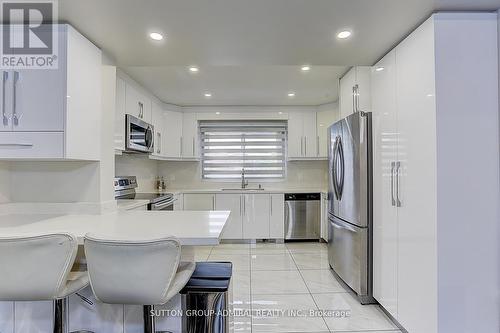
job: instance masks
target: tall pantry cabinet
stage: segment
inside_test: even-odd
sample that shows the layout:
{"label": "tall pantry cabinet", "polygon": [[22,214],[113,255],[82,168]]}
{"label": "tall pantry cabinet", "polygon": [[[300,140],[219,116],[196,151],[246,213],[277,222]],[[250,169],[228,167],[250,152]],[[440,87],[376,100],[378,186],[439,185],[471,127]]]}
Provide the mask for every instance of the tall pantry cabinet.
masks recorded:
{"label": "tall pantry cabinet", "polygon": [[493,295],[498,295],[498,264],[495,241],[489,234],[494,232],[498,217],[498,81],[497,15],[489,13],[439,13],[432,16],[372,68],[372,93],[374,169],[373,183],[374,263],[374,296],[399,323],[411,333],[454,332],[498,332],[498,304]]}

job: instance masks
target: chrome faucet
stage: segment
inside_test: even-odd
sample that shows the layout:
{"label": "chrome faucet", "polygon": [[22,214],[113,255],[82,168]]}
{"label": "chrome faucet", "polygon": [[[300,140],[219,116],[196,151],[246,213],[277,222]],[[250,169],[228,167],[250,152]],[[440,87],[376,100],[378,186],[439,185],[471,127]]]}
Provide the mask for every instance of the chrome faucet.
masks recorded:
{"label": "chrome faucet", "polygon": [[245,180],[245,173],[244,169],[242,169],[241,180],[242,178],[241,187],[243,189],[244,189],[248,186],[248,182],[249,181]]}

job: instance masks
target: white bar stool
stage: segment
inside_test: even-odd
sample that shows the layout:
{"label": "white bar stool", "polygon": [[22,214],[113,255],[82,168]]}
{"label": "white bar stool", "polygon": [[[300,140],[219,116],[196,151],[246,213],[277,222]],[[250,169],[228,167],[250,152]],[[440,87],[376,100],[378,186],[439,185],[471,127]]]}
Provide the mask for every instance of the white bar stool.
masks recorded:
{"label": "white bar stool", "polygon": [[16,236],[8,237],[4,236],[0,237],[0,267],[2,267],[2,276],[0,280],[0,301],[45,301],[50,300],[54,301],[54,333],[66,333],[68,329],[66,306],[66,298],[89,285],[89,279],[86,272],[70,272],[76,256],[78,246],[76,237],[70,234],[62,233],[51,234]]}
{"label": "white bar stool", "polygon": [[126,304],[143,305],[144,333],[155,333],[155,321],[151,313],[155,305],[165,304],[183,288],[189,280],[195,268],[195,262],[180,262],[181,252],[180,242],[175,237],[168,237],[146,240],[110,239],[102,236],[85,235],[84,246],[91,286],[96,299],[108,304]]}

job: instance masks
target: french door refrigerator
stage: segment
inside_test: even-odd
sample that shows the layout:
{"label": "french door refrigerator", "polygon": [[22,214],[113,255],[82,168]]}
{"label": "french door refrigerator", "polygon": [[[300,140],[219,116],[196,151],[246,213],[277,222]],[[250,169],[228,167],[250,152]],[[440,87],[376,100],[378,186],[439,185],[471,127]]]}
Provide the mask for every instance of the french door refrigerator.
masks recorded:
{"label": "french door refrigerator", "polygon": [[361,303],[366,304],[375,302],[372,296],[372,164],[371,113],[359,111],[348,116],[331,125],[328,130],[329,183],[328,204],[329,231],[328,242],[328,256],[330,266],[334,271],[357,295]]}

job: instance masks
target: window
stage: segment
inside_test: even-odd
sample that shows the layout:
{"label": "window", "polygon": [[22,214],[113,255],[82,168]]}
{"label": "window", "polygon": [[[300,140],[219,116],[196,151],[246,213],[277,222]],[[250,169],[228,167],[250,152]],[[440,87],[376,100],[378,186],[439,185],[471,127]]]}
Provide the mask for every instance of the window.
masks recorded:
{"label": "window", "polygon": [[203,179],[235,180],[240,179],[244,170],[246,179],[281,179],[285,177],[286,163],[286,132],[287,128],[286,121],[201,121],[199,125],[200,129],[202,162],[202,175]]}

